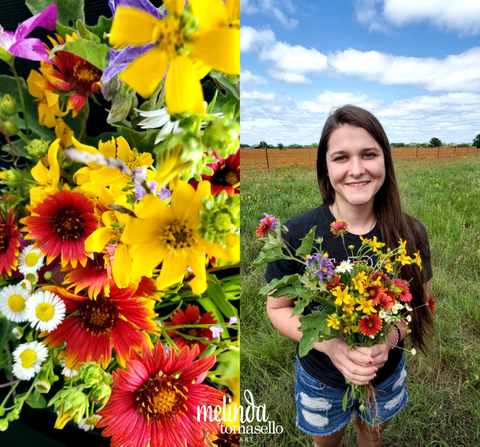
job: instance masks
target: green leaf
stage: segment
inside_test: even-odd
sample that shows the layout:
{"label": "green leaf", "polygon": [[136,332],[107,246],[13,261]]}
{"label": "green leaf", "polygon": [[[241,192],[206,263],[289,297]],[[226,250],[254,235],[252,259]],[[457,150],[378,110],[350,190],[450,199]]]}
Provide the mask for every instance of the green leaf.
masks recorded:
{"label": "green leaf", "polygon": [[275,278],[268,284],[263,287],[259,290],[259,294],[266,295],[272,291],[272,290],[280,288],[285,286],[294,284],[295,282],[299,281],[300,275],[298,274],[291,275],[287,275],[280,279]]}
{"label": "green leaf", "polygon": [[58,34],[59,34],[65,39],[67,34],[71,36],[74,35],[72,34],[77,32],[77,30],[75,28],[63,25],[57,22],[56,26],[56,30]]}
{"label": "green leaf", "polygon": [[299,356],[303,358],[313,347],[313,343],[339,337],[339,332],[328,326],[327,319],[329,314],[323,310],[321,311],[314,311],[310,314],[306,316],[302,316],[299,320],[301,324],[299,329],[302,333],[302,338],[300,339],[299,350]]}
{"label": "green leaf", "polygon": [[263,265],[264,264],[278,260],[284,259],[285,257],[284,253],[279,249],[275,249],[277,250],[272,250],[268,252],[264,252],[263,250],[260,252],[258,257],[253,261],[252,265],[255,266]]}
{"label": "green leaf", "polygon": [[218,71],[214,70],[210,71],[210,76],[214,79],[226,90],[235,97],[238,101],[240,100],[240,96],[238,91],[235,85],[230,80],[227,74],[224,74]]}
{"label": "green leaf", "polygon": [[101,141],[104,142],[109,141],[112,137],[118,137],[118,133],[114,132],[104,132],[94,137],[91,137],[87,136],[86,139],[86,144],[91,146],[98,147],[98,143]]}
{"label": "green leaf", "polygon": [[[210,297],[221,312],[228,318],[234,316],[238,317],[238,312],[236,308],[228,301],[224,292],[221,286],[217,283],[209,283],[207,288],[207,292]],[[209,275],[209,279],[213,279],[211,275]]]}
{"label": "green leaf", "polygon": [[89,31],[97,36],[103,41],[104,39],[104,35],[105,33],[109,33],[113,22],[113,18],[108,18],[104,16],[100,16],[96,25],[90,26],[86,24],[85,25],[88,31]]}
{"label": "green leaf", "polygon": [[346,409],[348,401],[349,390],[348,388],[344,396],[342,401],[342,405],[343,411],[346,411]]}
{"label": "green leaf", "polygon": [[[208,312],[212,312],[213,315],[216,319],[219,322],[223,321],[223,319],[222,315],[217,307],[213,301],[210,297],[203,297],[199,299],[198,298],[198,303]],[[228,330],[229,329],[224,329],[224,330],[221,334],[221,338],[224,338],[229,337]]]}
{"label": "green leaf", "polygon": [[82,20],[78,19],[76,23],[76,27],[80,37],[98,44],[100,44],[101,41],[99,37],[87,29],[85,24]]}
{"label": "green leaf", "polygon": [[35,15],[43,11],[48,6],[51,4],[56,4],[58,8],[57,13],[57,22],[63,25],[69,26],[73,26],[78,19],[85,21],[84,6],[84,0],[26,0],[25,4],[33,15]]}
{"label": "green leaf", "polygon": [[58,45],[52,48],[50,55],[51,56],[57,51],[61,50],[69,52],[82,58],[89,62],[100,70],[104,70],[108,64],[106,58],[106,56],[110,48],[105,44],[97,44],[89,40],[81,38],[64,43],[64,45]]}
{"label": "green leaf", "polygon": [[46,400],[43,395],[36,390],[28,396],[25,402],[32,408],[35,409],[41,409],[46,408],[47,404]]}
{"label": "green leaf", "polygon": [[304,238],[300,239],[302,242],[301,246],[296,250],[296,255],[305,257],[309,254],[310,254],[315,236],[316,226],[314,226]]}
{"label": "green leaf", "polygon": [[124,136],[129,143],[132,148],[134,147],[140,152],[148,152],[152,153],[153,149],[155,145],[155,139],[159,129],[155,129],[143,131],[138,131],[133,129],[122,123],[115,123],[114,125],[119,131],[120,135]]}

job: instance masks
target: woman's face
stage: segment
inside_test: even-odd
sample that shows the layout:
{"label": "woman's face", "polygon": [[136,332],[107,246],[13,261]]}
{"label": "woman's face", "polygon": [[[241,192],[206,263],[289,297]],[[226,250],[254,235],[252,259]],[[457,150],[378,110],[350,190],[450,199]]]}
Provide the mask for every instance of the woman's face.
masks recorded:
{"label": "woman's face", "polygon": [[329,179],[335,192],[335,202],[339,207],[352,205],[356,206],[373,205],[375,194],[380,190],[385,178],[385,166],[383,150],[374,138],[365,129],[349,125],[343,125],[332,132],[329,140],[326,155],[326,163]]}

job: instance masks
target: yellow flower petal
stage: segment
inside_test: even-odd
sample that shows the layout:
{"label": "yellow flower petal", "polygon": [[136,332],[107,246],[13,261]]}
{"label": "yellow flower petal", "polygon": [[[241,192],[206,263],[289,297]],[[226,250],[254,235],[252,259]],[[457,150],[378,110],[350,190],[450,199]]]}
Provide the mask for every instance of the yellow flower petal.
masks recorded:
{"label": "yellow flower petal", "polygon": [[116,146],[115,139],[113,136],[111,139],[106,141],[107,142],[100,141],[98,146],[100,154],[102,155],[106,158],[116,158]]}
{"label": "yellow flower petal", "polygon": [[133,8],[118,6],[109,36],[110,43],[116,47],[122,48],[128,45],[133,45],[140,46],[152,42],[155,29],[158,26],[159,20],[146,12]]}
{"label": "yellow flower petal", "polygon": [[42,160],[38,161],[37,165],[31,169],[31,174],[34,180],[41,185],[47,185],[50,177],[50,173],[48,169],[43,165]]}
{"label": "yellow flower petal", "polygon": [[150,241],[149,242],[135,247],[131,250],[131,255],[133,259],[132,268],[132,279],[135,280],[143,276],[152,277],[152,270],[158,266],[163,260],[166,254],[166,249],[161,244]]}
{"label": "yellow flower petal", "polygon": [[171,62],[167,76],[165,86],[167,109],[170,114],[187,112],[192,114],[194,113],[205,114],[203,91],[196,71],[193,62],[185,55],[178,55]]}
{"label": "yellow flower petal", "polygon": [[200,198],[195,193],[195,189],[190,184],[180,181],[171,196],[171,207],[176,218],[182,221],[187,221],[190,227],[197,228],[201,225],[201,222],[198,215],[200,210],[204,208]]}
{"label": "yellow flower petal", "polygon": [[124,244],[120,243],[117,247],[114,254],[113,275],[116,285],[120,288],[124,288],[128,286],[131,281],[132,265],[132,261],[130,255],[129,248]]}
{"label": "yellow flower petal", "polygon": [[98,188],[102,187],[106,187],[114,183],[119,182],[126,181],[125,175],[118,169],[113,169],[105,166],[100,169],[91,171],[90,176],[93,187]]}
{"label": "yellow flower petal", "polygon": [[198,79],[202,79],[211,71],[211,67],[207,65],[201,61],[195,61],[194,64],[195,69],[197,73]]}
{"label": "yellow flower petal", "polygon": [[185,5],[185,1],[183,0],[164,0],[163,2],[167,7],[169,14],[175,14],[179,15],[181,14],[183,10]]}
{"label": "yellow flower petal", "polygon": [[109,242],[113,236],[113,232],[111,228],[103,227],[94,231],[85,241],[85,250],[88,252],[101,252],[104,248]]}
{"label": "yellow flower petal", "polygon": [[163,201],[159,198],[151,195],[146,195],[141,201],[135,208],[135,214],[141,219],[157,219],[159,226],[163,226],[167,225],[167,221],[173,220],[173,213],[170,207]]}
{"label": "yellow flower petal", "polygon": [[235,25],[239,26],[240,18],[240,4],[239,0],[226,0],[225,4],[227,9],[229,22]]}
{"label": "yellow flower petal", "polygon": [[190,267],[195,275],[194,279],[190,281],[190,285],[192,290],[195,294],[202,294],[207,289],[206,276],[205,257],[205,253],[201,252],[193,251],[188,252],[187,263],[189,267]]}
{"label": "yellow flower petal", "polygon": [[157,241],[161,228],[157,219],[139,219],[132,217],[127,220],[127,224],[122,234],[122,242],[132,245],[138,245]]}
{"label": "yellow flower petal", "polygon": [[38,72],[34,70],[31,70],[27,80],[28,89],[30,94],[36,98],[41,99],[45,97],[45,87],[46,83],[42,75]]}
{"label": "yellow flower petal", "polygon": [[239,262],[239,251],[237,247],[229,248],[224,248],[221,246],[219,244],[202,240],[201,243],[205,249],[206,253],[213,256],[218,259],[222,259],[231,262],[235,262],[233,263]]}
{"label": "yellow flower petal", "polygon": [[123,162],[134,155],[128,143],[125,139],[125,138],[121,136],[117,138],[117,145],[116,158],[120,158]]}
{"label": "yellow flower petal", "polygon": [[162,265],[161,273],[159,277],[157,278],[156,285],[159,290],[162,290],[166,288],[174,285],[178,283],[182,280],[187,268],[187,262],[184,256],[177,252],[171,252],[166,255]]}
{"label": "yellow flower petal", "polygon": [[197,16],[198,22],[198,26],[202,29],[217,28],[223,26],[227,26],[228,20],[227,9],[222,1],[223,0],[189,0],[189,4],[191,5],[194,15]]}
{"label": "yellow flower petal", "polygon": [[240,70],[240,32],[238,28],[223,28],[208,30],[202,30],[198,31],[192,35],[189,47],[192,57],[202,61],[213,68],[229,74],[239,74]]}
{"label": "yellow flower petal", "polygon": [[162,80],[168,65],[168,55],[163,51],[157,47],[156,47],[140,57],[130,64],[120,75],[121,79],[126,83],[134,90],[144,98],[149,98],[155,91]]}

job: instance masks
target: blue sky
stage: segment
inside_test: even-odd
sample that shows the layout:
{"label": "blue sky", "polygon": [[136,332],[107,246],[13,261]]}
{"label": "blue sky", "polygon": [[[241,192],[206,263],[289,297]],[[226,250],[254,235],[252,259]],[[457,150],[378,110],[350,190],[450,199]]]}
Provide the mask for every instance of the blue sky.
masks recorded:
{"label": "blue sky", "polygon": [[317,143],[325,120],[332,108],[349,103],[363,107],[375,114],[382,123],[391,142],[428,142],[434,136],[446,143],[470,143],[480,131],[480,0],[241,0],[241,142],[252,145],[263,140],[270,144]]}

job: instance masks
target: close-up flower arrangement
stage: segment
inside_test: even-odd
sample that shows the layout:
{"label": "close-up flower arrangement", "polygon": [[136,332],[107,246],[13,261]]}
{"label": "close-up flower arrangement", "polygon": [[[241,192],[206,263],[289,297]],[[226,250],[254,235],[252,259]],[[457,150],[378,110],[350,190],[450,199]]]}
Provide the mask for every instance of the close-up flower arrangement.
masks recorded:
{"label": "close-up flower arrangement", "polygon": [[[296,300],[291,316],[301,314],[312,301],[321,304],[309,314],[301,316],[299,329],[302,333],[299,345],[299,356],[303,357],[313,348],[313,344],[334,338],[343,338],[351,350],[357,347],[369,347],[387,341],[389,332],[398,331],[395,325],[402,320],[406,325],[406,331],[411,332],[407,325],[412,319],[410,313],[414,311],[409,304],[412,299],[408,281],[399,277],[402,265],[416,264],[421,271],[422,265],[419,253],[409,256],[406,250],[406,241],[400,239],[398,248],[382,250],[385,244],[378,241],[376,237],[369,239],[361,237],[362,243],[357,253],[353,253],[354,246],[345,247],[344,235],[348,232],[348,224],[342,220],[331,223],[331,232],[337,237],[341,237],[345,250],[345,261],[333,262],[321,248],[322,238],[315,239],[315,227],[303,238],[301,246],[294,252],[282,237],[282,226],[276,217],[265,213],[265,218],[260,221],[256,234],[264,244],[254,265],[260,265],[282,259],[298,262],[304,267],[304,273],[288,275],[280,279],[274,279],[260,290],[262,295]],[[375,390],[372,385],[357,385],[347,381],[348,388],[343,401],[344,412],[350,398],[359,400],[361,412],[369,410],[376,416]],[[428,305],[434,313],[434,299],[430,298]],[[366,262],[366,258],[374,258],[373,267]],[[415,349],[405,350],[415,356]]]}
{"label": "close-up flower arrangement", "polygon": [[[111,437],[111,445],[160,446],[207,446],[222,442],[238,444],[238,434],[225,434],[219,422],[197,420],[197,407],[222,405],[224,396],[238,400],[239,360],[239,178],[239,0],[165,0],[159,9],[146,0],[109,0],[112,18],[100,17],[96,25],[86,25],[82,0],[71,3],[34,0],[26,3],[32,15],[11,32],[0,27],[0,59],[9,66],[13,76],[0,75],[0,136],[2,143],[0,182],[0,304],[2,389],[6,392],[0,407],[0,431],[5,431],[21,417],[24,406],[52,411],[55,429],[73,425],[83,430],[102,429],[102,436]],[[111,130],[96,136],[89,135],[89,113],[100,104],[109,111],[104,124]],[[17,57],[39,63],[24,80],[15,69]],[[37,26],[49,31],[46,41],[27,37]]]}

